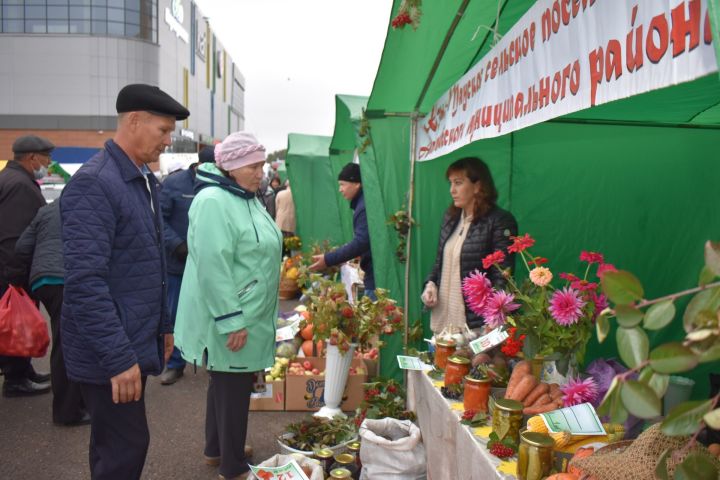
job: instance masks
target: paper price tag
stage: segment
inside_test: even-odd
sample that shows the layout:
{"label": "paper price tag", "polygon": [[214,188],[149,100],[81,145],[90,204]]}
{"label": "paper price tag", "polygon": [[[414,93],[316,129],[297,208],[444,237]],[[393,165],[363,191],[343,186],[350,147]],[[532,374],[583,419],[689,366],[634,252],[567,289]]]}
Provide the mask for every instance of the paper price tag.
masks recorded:
{"label": "paper price tag", "polygon": [[432,370],[433,367],[422,362],[419,358],[415,357],[398,355],[397,357],[400,368],[404,370],[421,370],[419,371],[428,370]]}
{"label": "paper price tag", "polygon": [[490,349],[500,344],[508,338],[508,334],[500,328],[496,328],[488,334],[477,339],[469,343],[469,345],[475,354],[481,353]]}
{"label": "paper price tag", "polygon": [[295,315],[289,319],[292,323],[276,330],[276,342],[279,342],[293,339],[299,331],[299,324],[303,317],[299,315]]}
{"label": "paper price tag", "polygon": [[254,476],[262,480],[309,480],[295,460],[292,460],[289,464],[278,467],[259,467],[250,465],[250,468]]}
{"label": "paper price tag", "polygon": [[584,403],[582,404],[560,409],[546,413],[540,414],[550,433],[569,432],[573,435],[607,435],[600,420],[597,415],[596,411],[590,403]]}

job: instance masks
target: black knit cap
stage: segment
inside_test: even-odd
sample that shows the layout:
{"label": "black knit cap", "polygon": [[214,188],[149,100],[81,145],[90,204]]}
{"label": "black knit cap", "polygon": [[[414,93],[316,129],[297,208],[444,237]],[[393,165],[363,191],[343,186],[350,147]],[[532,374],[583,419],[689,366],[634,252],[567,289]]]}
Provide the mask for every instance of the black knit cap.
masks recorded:
{"label": "black knit cap", "polygon": [[344,181],[348,182],[361,183],[361,177],[360,168],[359,164],[353,163],[349,163],[343,167],[338,176],[338,181]]}
{"label": "black knit cap", "polygon": [[214,163],[215,159],[214,154],[214,146],[207,146],[200,150],[198,155],[198,159],[200,163]]}
{"label": "black knit cap", "polygon": [[184,120],[191,114],[188,110],[169,95],[155,86],[144,84],[131,84],[122,88],[118,94],[116,102],[116,109],[118,113],[122,113],[136,111],[146,111],[153,114],[173,117],[177,120]]}

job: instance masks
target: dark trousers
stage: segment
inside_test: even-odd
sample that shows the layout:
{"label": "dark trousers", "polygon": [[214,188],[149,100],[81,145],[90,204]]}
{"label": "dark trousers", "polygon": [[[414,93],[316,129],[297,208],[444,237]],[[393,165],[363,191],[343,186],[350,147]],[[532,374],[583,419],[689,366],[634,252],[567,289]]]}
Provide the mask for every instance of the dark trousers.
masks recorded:
{"label": "dark trousers", "polygon": [[238,373],[210,372],[210,379],[207,394],[205,455],[209,457],[222,457],[218,472],[227,478],[233,478],[249,470],[244,453],[247,429],[250,395],[252,391],[255,373]]}
{"label": "dark trousers", "polygon": [[[31,363],[30,357],[20,357],[0,355],[0,368],[5,378],[5,383],[17,383],[23,381],[30,375],[32,375],[33,369]],[[0,280],[0,297],[5,294],[8,287],[8,283],[4,281]]]}
{"label": "dark trousers", "polygon": [[61,331],[60,324],[64,285],[44,285],[33,292],[33,297],[44,305],[50,316],[52,336],[52,345],[50,357],[51,377],[53,400],[52,414],[54,423],[71,423],[80,420],[84,412],[84,405],[79,385],[68,379],[64,362],[61,340]]}
{"label": "dark trousers", "polygon": [[[168,305],[171,315],[171,322],[174,328],[176,318],[182,280],[182,275],[176,275],[168,274],[168,289],[167,293],[168,301]],[[167,368],[172,369],[184,370],[186,363],[182,357],[180,351],[177,347],[174,347],[170,358],[166,366]]]}
{"label": "dark trousers", "polygon": [[86,407],[91,417],[91,427],[89,451],[89,460],[92,480],[139,480],[144,466],[150,440],[144,400],[146,376],[142,378],[143,394],[141,401],[118,404],[112,403],[112,390],[110,385],[80,384]]}

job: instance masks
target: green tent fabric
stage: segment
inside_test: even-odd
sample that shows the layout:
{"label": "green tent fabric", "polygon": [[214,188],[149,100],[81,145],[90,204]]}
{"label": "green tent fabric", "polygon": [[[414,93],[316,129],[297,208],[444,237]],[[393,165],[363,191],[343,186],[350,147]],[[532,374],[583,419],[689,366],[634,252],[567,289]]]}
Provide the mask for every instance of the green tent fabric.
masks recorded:
{"label": "green tent fabric", "polygon": [[[424,280],[436,255],[440,219],[450,200],[444,171],[453,160],[470,155],[480,156],[489,164],[500,192],[499,205],[514,212],[521,230],[537,238],[537,253],[551,258],[553,272],[578,271],[580,250],[599,251],[620,268],[631,270],[642,279],[648,298],[694,286],[702,261],[702,246],[705,239],[719,237],[720,219],[710,210],[718,203],[720,192],[711,186],[720,169],[707,153],[720,139],[720,84],[716,74],[691,82],[603,105],[493,139],[476,142],[436,160],[416,164],[414,217],[418,225],[412,233],[408,314],[409,322],[423,314],[428,337],[428,316],[422,312],[419,298]],[[500,36],[509,30],[534,2],[530,0],[511,2],[503,0],[496,2],[424,2],[420,28],[390,29],[367,109],[372,144],[361,157],[361,169],[373,168],[382,195],[368,212],[375,264],[378,286],[404,289],[403,267],[392,263],[392,249],[376,251],[376,244],[389,245],[390,234],[384,220],[400,206],[409,186],[411,113],[427,113],[436,99],[492,48],[495,26]],[[707,397],[707,374],[712,367],[704,365],[687,375],[696,380],[695,397]],[[613,333],[604,345],[590,344],[588,358],[616,356]],[[682,337],[681,318],[675,318],[673,326],[653,336],[653,344]],[[389,347],[381,365],[383,374],[397,374],[389,363],[395,359]],[[396,0],[391,13],[395,16],[401,2]],[[452,25],[458,11],[465,13]]]}
{"label": "green tent fabric", "polygon": [[308,251],[313,244],[320,244],[327,240],[332,245],[342,244],[343,234],[341,227],[337,198],[335,191],[337,183],[333,175],[328,154],[331,137],[296,134],[289,134],[286,164],[296,211],[297,233],[303,243],[303,249]]}
{"label": "green tent fabric", "polygon": [[[348,95],[335,95],[336,110],[334,132],[330,146],[330,163],[335,180],[345,164],[353,162],[357,146],[356,132],[359,128],[362,114],[367,102],[367,97]],[[352,214],[349,204],[336,188],[336,193],[343,236],[343,243],[350,241],[353,237]]]}
{"label": "green tent fabric", "polygon": [[283,184],[288,178],[287,170],[286,165],[284,161],[280,162],[279,163],[278,168],[276,171],[277,174]]}

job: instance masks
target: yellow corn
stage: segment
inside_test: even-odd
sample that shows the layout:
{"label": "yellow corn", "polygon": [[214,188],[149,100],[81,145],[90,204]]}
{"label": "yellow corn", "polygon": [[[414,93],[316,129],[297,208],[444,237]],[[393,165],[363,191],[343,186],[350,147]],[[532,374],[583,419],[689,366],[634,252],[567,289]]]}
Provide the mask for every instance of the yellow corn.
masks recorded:
{"label": "yellow corn", "polygon": [[529,431],[541,433],[549,433],[547,427],[542,419],[538,414],[529,418],[527,422],[527,428]]}
{"label": "yellow corn", "polygon": [[557,433],[549,433],[550,437],[554,440],[555,444],[555,448],[561,448],[573,442],[573,435],[568,432],[561,432]]}

